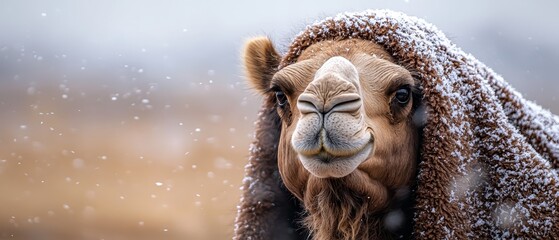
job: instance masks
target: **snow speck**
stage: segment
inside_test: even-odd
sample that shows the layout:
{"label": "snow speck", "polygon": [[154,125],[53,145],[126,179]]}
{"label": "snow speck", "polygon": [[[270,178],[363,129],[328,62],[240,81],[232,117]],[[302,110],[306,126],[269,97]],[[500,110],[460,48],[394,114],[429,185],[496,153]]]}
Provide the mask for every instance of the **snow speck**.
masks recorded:
{"label": "snow speck", "polygon": [[214,160],[214,167],[218,168],[219,169],[228,169],[232,168],[233,164],[225,158],[220,157]]}
{"label": "snow speck", "polygon": [[140,226],[144,226],[145,222],[144,224],[144,221],[139,221],[138,224]]}
{"label": "snow speck", "polygon": [[66,210],[69,210],[70,208],[71,207],[67,204],[63,204],[63,208]]}
{"label": "snow speck", "polygon": [[162,182],[161,182],[156,182],[155,185],[159,187],[164,185],[163,184]]}
{"label": "snow speck", "polygon": [[85,164],[84,160],[80,158],[75,158],[77,159],[73,159],[72,164],[74,168],[79,169],[83,168],[85,165]]}
{"label": "snow speck", "polygon": [[149,102],[149,99],[142,99],[142,103],[145,104],[149,104],[150,100]]}
{"label": "snow speck", "polygon": [[86,206],[83,210],[82,212],[83,216],[87,219],[92,219],[95,215],[95,208],[91,206]]}
{"label": "snow speck", "polygon": [[48,14],[44,12],[42,13],[41,14],[42,17],[46,17],[47,15]]}
{"label": "snow speck", "polygon": [[28,128],[27,127],[26,125],[20,125],[20,129],[24,130]]}
{"label": "snow speck", "polygon": [[141,67],[139,70],[138,68],[138,73],[143,73],[144,71]]}
{"label": "snow speck", "polygon": [[195,131],[196,132],[200,132],[202,130],[200,128],[196,128]]}
{"label": "snow speck", "polygon": [[32,86],[28,88],[27,89],[27,94],[30,95],[34,95],[36,92],[36,88]]}
{"label": "snow speck", "polygon": [[398,229],[402,226],[404,219],[404,215],[402,211],[400,210],[395,210],[390,212],[386,215],[386,216],[384,220],[384,226],[388,229],[394,231]]}
{"label": "snow speck", "polygon": [[68,95],[66,94],[62,94],[62,96],[60,96],[64,99],[67,99],[68,97]]}

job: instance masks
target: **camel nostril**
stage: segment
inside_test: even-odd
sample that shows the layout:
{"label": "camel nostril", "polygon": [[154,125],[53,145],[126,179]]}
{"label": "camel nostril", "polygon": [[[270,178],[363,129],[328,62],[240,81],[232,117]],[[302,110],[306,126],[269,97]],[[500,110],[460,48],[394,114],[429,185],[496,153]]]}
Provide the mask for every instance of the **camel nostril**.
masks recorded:
{"label": "camel nostril", "polygon": [[299,96],[297,103],[297,107],[300,111],[302,114],[315,113],[323,113],[324,103],[321,101],[315,96],[311,94],[305,93],[304,93]]}
{"label": "camel nostril", "polygon": [[359,94],[353,93],[347,93],[338,95],[330,98],[325,103],[319,98],[314,95],[306,93],[300,94],[297,104],[298,108],[302,114],[315,113],[325,114],[329,112],[353,112],[357,111],[361,108],[362,104],[361,98]]}
{"label": "camel nostril", "polygon": [[327,104],[325,105],[324,110],[326,112],[353,112],[357,111],[361,108],[362,104],[361,98],[359,94],[353,93],[347,93],[345,94],[341,94],[334,97],[328,100]]}

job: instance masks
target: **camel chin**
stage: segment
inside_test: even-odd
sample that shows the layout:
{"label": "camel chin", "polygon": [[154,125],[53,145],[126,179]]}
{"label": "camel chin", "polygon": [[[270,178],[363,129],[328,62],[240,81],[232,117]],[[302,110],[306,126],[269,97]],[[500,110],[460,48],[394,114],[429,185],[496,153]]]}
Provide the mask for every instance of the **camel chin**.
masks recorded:
{"label": "camel chin", "polygon": [[366,144],[365,147],[353,155],[349,156],[342,156],[338,157],[330,156],[326,153],[320,153],[317,155],[311,156],[299,155],[300,160],[305,169],[315,176],[319,178],[341,178],[346,176],[352,173],[362,163],[368,158],[373,148],[372,144]]}

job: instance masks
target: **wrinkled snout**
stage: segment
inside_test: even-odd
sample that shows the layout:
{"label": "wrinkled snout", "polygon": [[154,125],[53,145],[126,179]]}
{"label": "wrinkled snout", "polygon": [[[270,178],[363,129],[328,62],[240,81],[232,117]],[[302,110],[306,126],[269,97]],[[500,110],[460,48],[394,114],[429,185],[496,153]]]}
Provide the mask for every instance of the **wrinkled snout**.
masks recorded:
{"label": "wrinkled snout", "polygon": [[[371,135],[365,126],[358,71],[354,65],[346,59],[338,56],[330,58],[316,73],[313,80],[299,97],[297,103],[297,107],[301,114],[292,138],[292,146],[299,155],[301,161],[307,170],[320,177],[339,177],[347,175],[357,167],[361,162],[365,160],[372,148]],[[334,169],[335,173],[330,170]]]}
{"label": "wrinkled snout", "polygon": [[326,62],[317,72],[314,79],[300,96],[297,103],[297,106],[301,112],[305,114],[315,112],[322,114],[326,114],[332,111],[345,112],[354,112],[359,110],[362,104],[360,94],[360,88],[357,70],[351,62],[342,57],[333,57]]}

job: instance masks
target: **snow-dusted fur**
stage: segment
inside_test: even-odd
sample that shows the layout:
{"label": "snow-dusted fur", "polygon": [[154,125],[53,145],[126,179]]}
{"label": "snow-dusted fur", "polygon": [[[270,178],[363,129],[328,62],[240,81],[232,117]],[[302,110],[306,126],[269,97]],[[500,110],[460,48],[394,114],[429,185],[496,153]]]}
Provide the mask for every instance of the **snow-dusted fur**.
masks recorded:
{"label": "snow-dusted fur", "polygon": [[[559,239],[559,178],[556,170],[559,166],[559,118],[524,98],[488,67],[450,42],[446,36],[429,23],[417,18],[386,10],[374,10],[356,13],[346,13],[314,23],[294,38],[280,65],[280,69],[295,62],[299,55],[309,46],[320,41],[358,38],[373,41],[383,46],[396,60],[398,64],[417,74],[422,92],[426,114],[416,184],[413,229],[413,237],[423,239],[506,238]],[[243,188],[243,194],[236,223],[235,239],[275,239],[278,226],[285,226],[293,232],[293,217],[277,217],[287,211],[298,211],[289,201],[277,175],[276,157],[277,137],[268,136],[261,128],[274,123],[273,106],[265,102],[263,112],[260,116],[256,139]],[[280,239],[295,238],[296,234],[281,236]],[[267,166],[265,173],[255,170],[262,166]]]}

